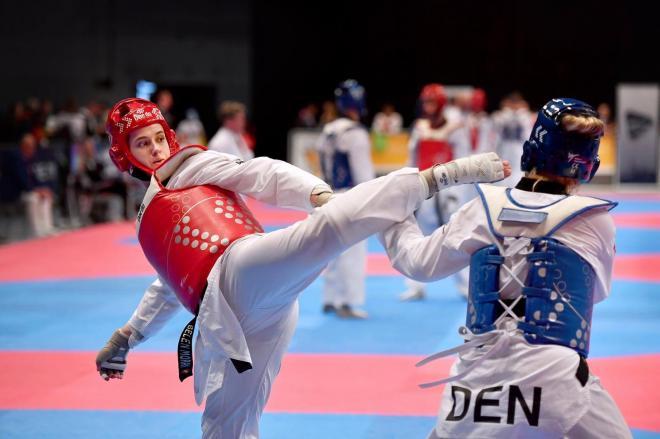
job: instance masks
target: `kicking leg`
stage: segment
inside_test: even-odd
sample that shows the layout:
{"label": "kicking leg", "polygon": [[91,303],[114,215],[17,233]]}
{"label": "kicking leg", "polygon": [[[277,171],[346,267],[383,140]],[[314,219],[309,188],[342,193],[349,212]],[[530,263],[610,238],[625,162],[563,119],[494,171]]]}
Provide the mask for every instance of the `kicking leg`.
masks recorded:
{"label": "kicking leg", "polygon": [[234,310],[250,309],[254,306],[263,307],[279,306],[292,300],[315,279],[327,263],[348,248],[372,235],[406,219],[428,195],[438,188],[477,181],[491,181],[502,178],[505,166],[495,154],[485,154],[440,165],[420,173],[414,168],[405,168],[382,177],[363,183],[336,197],[323,206],[315,210],[308,218],[284,229],[240,240],[230,247],[223,256],[225,260],[222,265],[223,289]]}

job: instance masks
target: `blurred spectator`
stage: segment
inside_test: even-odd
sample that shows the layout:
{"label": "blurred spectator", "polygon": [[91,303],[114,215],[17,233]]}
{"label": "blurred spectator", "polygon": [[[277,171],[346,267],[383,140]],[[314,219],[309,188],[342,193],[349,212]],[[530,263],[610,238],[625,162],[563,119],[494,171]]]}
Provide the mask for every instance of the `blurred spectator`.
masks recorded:
{"label": "blurred spectator", "polygon": [[205,131],[203,125],[200,120],[197,110],[191,108],[186,111],[186,118],[180,122],[176,129],[176,135],[179,142],[182,146],[194,144],[195,145],[204,145],[206,141]]}
{"label": "blurred spectator", "polygon": [[338,113],[336,105],[333,101],[325,101],[322,105],[322,112],[319,121],[320,126],[323,126],[330,122],[331,122],[338,118]]}
{"label": "blurred spectator", "polygon": [[21,138],[18,165],[18,183],[21,190],[21,199],[24,204],[26,215],[34,236],[39,237],[47,236],[54,233],[53,218],[53,205],[57,184],[57,164],[49,150],[38,147],[35,138],[32,134],[26,134]]}
{"label": "blurred spectator", "polygon": [[319,111],[317,105],[313,103],[310,103],[302,108],[298,113],[296,125],[297,127],[310,128],[315,128],[318,124],[317,120],[318,112]]}
{"label": "blurred spectator", "polygon": [[374,118],[371,128],[372,131],[379,134],[383,134],[392,135],[401,133],[403,123],[401,115],[396,111],[393,105],[388,103],[388,104],[383,105],[381,112],[377,113]]}
{"label": "blurred spectator", "polygon": [[52,114],[46,118],[46,130],[49,137],[60,139],[69,144],[69,148],[73,142],[81,141],[85,137],[87,126],[85,117],[79,109],[75,99],[69,98],[61,110],[56,114]]}
{"label": "blurred spectator", "polygon": [[102,104],[92,99],[81,111],[86,121],[86,135],[98,138],[105,137],[105,126],[106,110]]}
{"label": "blurred spectator", "polygon": [[53,105],[51,101],[47,100],[42,100],[39,104],[38,108],[32,118],[33,123],[32,130],[32,134],[36,137],[37,143],[41,144],[47,137],[46,125],[48,117],[52,114],[53,110]]}
{"label": "blurred spectator", "polygon": [[161,111],[163,116],[171,127],[176,126],[176,121],[171,111],[174,103],[173,97],[170,91],[165,89],[158,92],[156,96],[156,102]]}
{"label": "blurred spectator", "polygon": [[487,101],[486,93],[483,89],[477,88],[472,91],[470,102],[470,112],[467,121],[467,125],[469,132],[471,149],[473,153],[478,153],[494,151],[495,147],[495,136],[493,128],[492,120],[486,111]]}
{"label": "blurred spectator", "polygon": [[12,142],[18,142],[25,133],[29,133],[31,130],[31,122],[25,106],[22,102],[16,102],[10,109],[9,119],[7,124],[6,133],[3,137]]}
{"label": "blurred spectator", "polygon": [[505,97],[501,102],[500,110],[493,114],[493,122],[495,133],[496,151],[502,159],[507,160],[511,163],[512,172],[511,176],[499,183],[505,185],[515,185],[522,176],[522,172],[520,168],[520,160],[522,153],[522,145],[529,137],[535,120],[534,115],[530,110],[528,104],[520,93],[514,92]]}
{"label": "blurred spectator", "polygon": [[244,160],[248,160],[254,157],[253,151],[248,146],[243,136],[245,132],[246,122],[246,108],[244,104],[234,101],[226,101],[221,103],[219,111],[219,115],[222,126],[209,142],[209,149],[234,155]]}
{"label": "blurred spectator", "polygon": [[126,195],[126,188],[121,177],[117,175],[112,176],[107,172],[108,168],[97,152],[93,137],[88,137],[76,145],[77,156],[72,176],[73,184],[75,191],[80,223],[85,224],[109,221],[117,221],[122,220]]}
{"label": "blurred spectator", "polygon": [[[71,171],[72,149],[74,143],[82,141],[86,135],[87,129],[87,122],[85,117],[78,107],[75,99],[69,98],[61,110],[55,114],[50,114],[46,119],[46,133],[49,138],[49,146],[57,163],[59,180],[58,185],[59,188],[68,189],[69,175]],[[64,217],[71,218],[73,213],[71,203],[73,202],[69,196],[60,196],[58,206]]]}

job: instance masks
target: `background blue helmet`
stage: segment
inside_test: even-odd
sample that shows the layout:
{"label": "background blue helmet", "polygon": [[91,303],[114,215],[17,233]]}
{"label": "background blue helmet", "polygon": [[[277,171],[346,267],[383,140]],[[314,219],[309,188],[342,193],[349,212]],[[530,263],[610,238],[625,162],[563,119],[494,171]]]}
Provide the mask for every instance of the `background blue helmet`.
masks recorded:
{"label": "background blue helmet", "polygon": [[355,80],[349,79],[340,83],[335,90],[335,101],[339,112],[345,114],[348,110],[352,109],[357,111],[361,117],[366,116],[366,108],[365,89]]}
{"label": "background blue helmet", "polygon": [[568,98],[556,98],[548,102],[539,112],[531,134],[529,140],[524,143],[521,161],[521,170],[530,171],[535,167],[537,172],[558,176],[577,179],[581,182],[588,182],[593,178],[599,166],[598,148],[600,141],[600,136],[590,138],[576,133],[567,132],[562,129],[560,122],[563,115],[570,114],[598,117],[597,112],[589,105],[579,100]]}

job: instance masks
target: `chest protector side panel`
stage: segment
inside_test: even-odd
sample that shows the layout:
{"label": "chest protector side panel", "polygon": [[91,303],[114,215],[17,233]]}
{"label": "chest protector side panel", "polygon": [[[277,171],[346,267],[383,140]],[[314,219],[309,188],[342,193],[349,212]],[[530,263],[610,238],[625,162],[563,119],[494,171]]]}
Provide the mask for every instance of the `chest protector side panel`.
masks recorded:
{"label": "chest protector side panel", "polygon": [[524,322],[519,322],[518,327],[523,330],[527,341],[533,344],[559,344],[573,349],[585,357],[588,357],[595,282],[595,273],[592,267],[574,251],[554,239],[550,238],[541,240],[535,243],[533,252],[527,256],[530,267],[527,284],[523,289],[523,294],[526,298]]}
{"label": "chest protector side panel", "polygon": [[158,274],[173,290],[184,307],[192,313],[196,313],[203,294],[206,288],[206,279],[213,265],[231,243],[244,236],[264,231],[242,200],[233,192],[209,185],[205,185],[176,190],[169,190],[163,187],[146,203],[138,229],[138,238],[145,255]]}
{"label": "chest protector side panel", "polygon": [[496,314],[499,295],[498,291],[499,285],[499,269],[504,260],[496,246],[492,245],[483,248],[474,253],[471,258],[469,277],[468,312],[466,319],[466,325],[474,334],[481,334],[495,329],[494,323],[498,316]]}

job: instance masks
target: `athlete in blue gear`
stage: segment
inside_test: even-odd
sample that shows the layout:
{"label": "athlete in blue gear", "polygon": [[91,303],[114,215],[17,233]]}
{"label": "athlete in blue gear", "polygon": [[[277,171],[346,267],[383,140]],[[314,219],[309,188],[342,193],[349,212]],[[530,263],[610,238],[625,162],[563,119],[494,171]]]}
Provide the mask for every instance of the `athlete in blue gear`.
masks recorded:
{"label": "athlete in blue gear", "polygon": [[595,111],[585,102],[564,98],[549,101],[539,113],[529,140],[524,144],[521,165],[524,175],[514,188],[485,185],[477,186],[480,197],[464,205],[445,226],[424,238],[412,216],[382,233],[381,239],[394,266],[405,275],[421,281],[435,281],[470,265],[470,281],[466,325],[458,330],[466,342],[458,347],[436,354],[422,361],[419,366],[453,353],[460,355],[452,366],[450,377],[421,385],[426,388],[446,383],[437,424],[428,438],[463,438],[467,437],[514,438],[546,437],[551,438],[630,438],[631,434],[617,406],[587,366],[593,305],[609,295],[614,252],[614,223],[608,211],[617,204],[596,198],[573,195],[579,185],[590,181],[599,166],[598,147],[604,128]]}
{"label": "athlete in blue gear", "polygon": [[[317,142],[317,149],[320,155],[322,172],[325,180],[336,193],[345,192],[356,185],[376,178],[371,157],[371,143],[368,131],[361,122],[366,113],[365,89],[357,81],[350,79],[339,84],[335,90],[335,101],[341,117],[327,124]],[[358,307],[364,304],[367,256],[367,242],[362,241],[348,249],[330,263],[324,273],[323,312],[335,312],[338,317],[351,319],[367,319],[367,313]]]}

